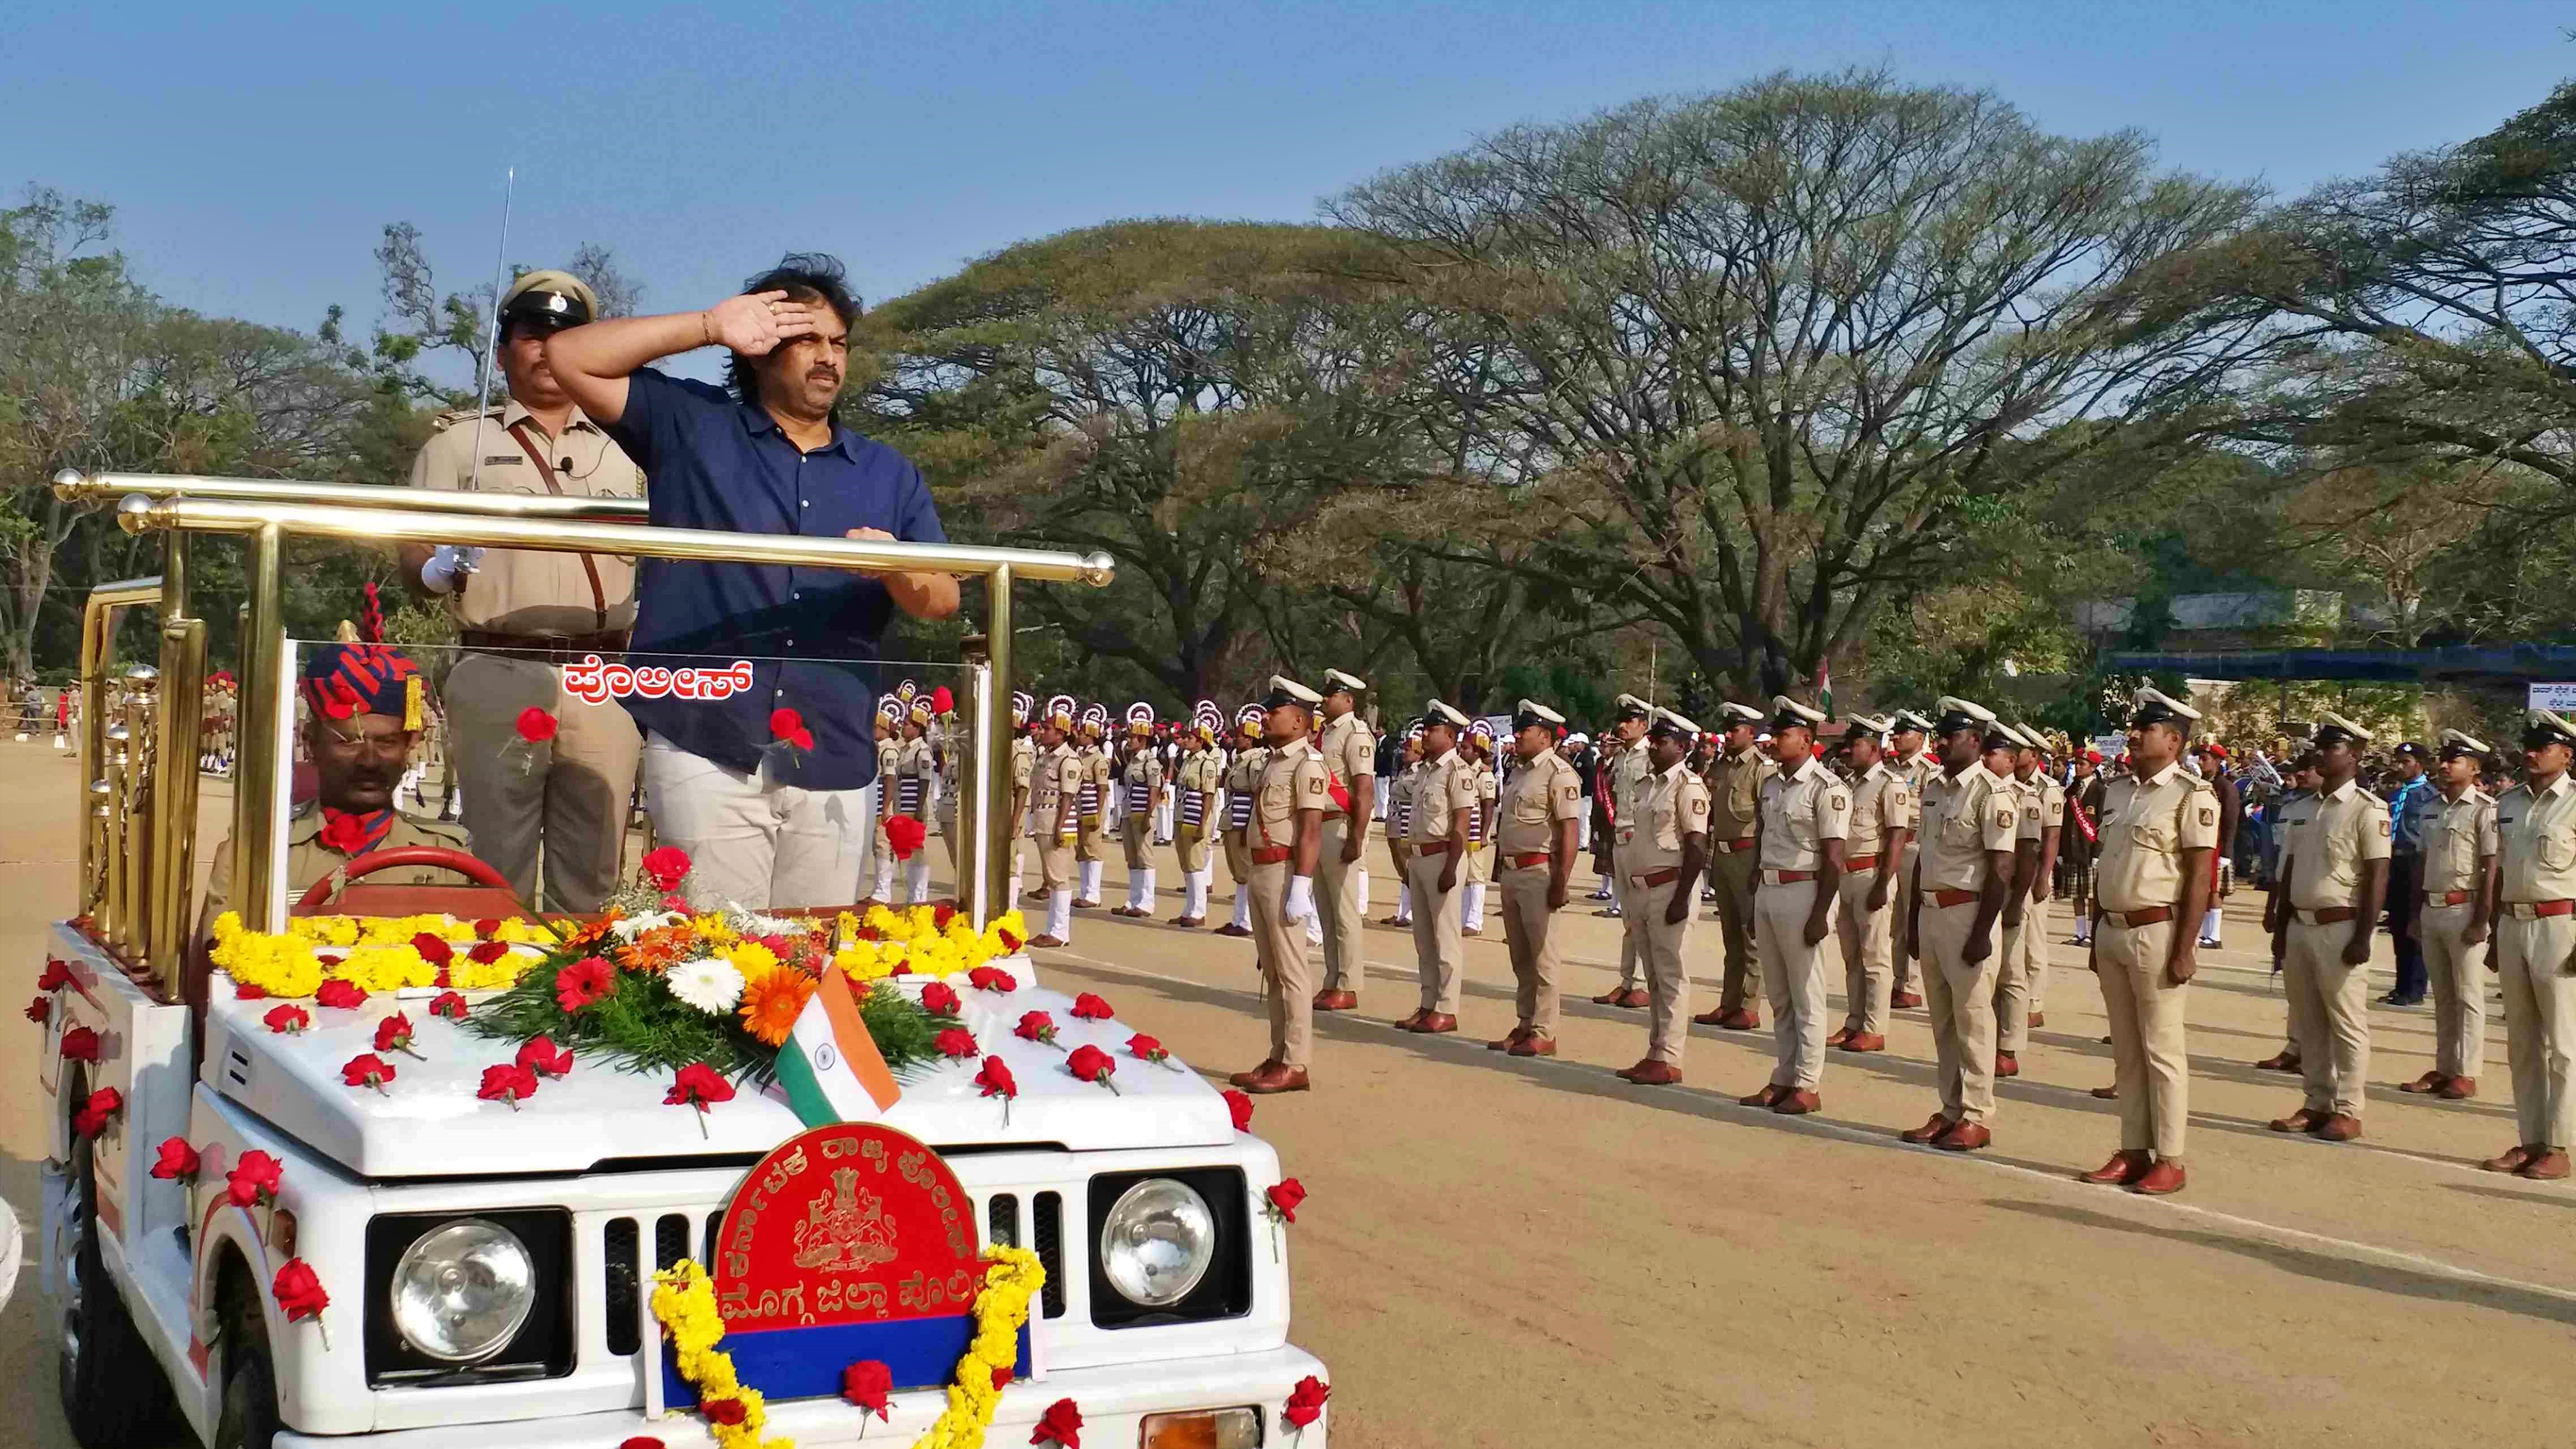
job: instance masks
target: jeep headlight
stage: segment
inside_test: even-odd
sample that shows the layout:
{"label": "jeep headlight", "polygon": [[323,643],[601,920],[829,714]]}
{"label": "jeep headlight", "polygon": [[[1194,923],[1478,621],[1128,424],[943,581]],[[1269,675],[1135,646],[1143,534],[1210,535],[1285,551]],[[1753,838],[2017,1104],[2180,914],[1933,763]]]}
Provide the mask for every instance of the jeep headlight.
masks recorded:
{"label": "jeep headlight", "polygon": [[452,1363],[474,1363],[497,1354],[509,1344],[529,1317],[537,1296],[532,1258],[519,1236],[496,1223],[477,1218],[453,1222],[420,1236],[398,1258],[389,1287],[392,1321],[406,1344],[426,1356]]}
{"label": "jeep headlight", "polygon": [[1205,1198],[1190,1186],[1170,1178],[1156,1177],[1137,1182],[1118,1198],[1102,1221],[1099,1243],[1102,1269],[1116,1293],[1140,1307],[1161,1308],[1178,1303],[1198,1285],[1216,1255],[1216,1220]]}

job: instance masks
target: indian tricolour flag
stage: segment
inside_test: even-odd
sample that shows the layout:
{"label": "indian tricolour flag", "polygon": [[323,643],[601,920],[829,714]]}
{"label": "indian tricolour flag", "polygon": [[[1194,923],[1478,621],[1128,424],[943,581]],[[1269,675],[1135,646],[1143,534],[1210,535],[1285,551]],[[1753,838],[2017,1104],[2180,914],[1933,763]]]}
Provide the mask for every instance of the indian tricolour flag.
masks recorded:
{"label": "indian tricolour flag", "polygon": [[777,1082],[807,1128],[879,1118],[899,1100],[900,1090],[859,1014],[857,1003],[842,972],[826,969],[776,1058]]}
{"label": "indian tricolour flag", "polygon": [[1833,691],[1830,676],[1830,660],[1820,660],[1817,671],[1818,707],[1831,719],[1834,715]]}

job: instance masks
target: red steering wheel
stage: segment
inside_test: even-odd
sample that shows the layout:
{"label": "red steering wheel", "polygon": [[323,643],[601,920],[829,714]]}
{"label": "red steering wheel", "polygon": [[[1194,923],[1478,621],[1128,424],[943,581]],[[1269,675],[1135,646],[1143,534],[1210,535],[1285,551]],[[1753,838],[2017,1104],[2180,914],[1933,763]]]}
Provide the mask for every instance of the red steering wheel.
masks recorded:
{"label": "red steering wheel", "polygon": [[367,852],[351,859],[339,870],[314,882],[292,906],[290,914],[311,914],[333,896],[335,877],[352,882],[379,871],[409,866],[442,868],[466,877],[472,884],[509,892],[510,882],[485,861],[462,851],[437,846],[402,846]]}

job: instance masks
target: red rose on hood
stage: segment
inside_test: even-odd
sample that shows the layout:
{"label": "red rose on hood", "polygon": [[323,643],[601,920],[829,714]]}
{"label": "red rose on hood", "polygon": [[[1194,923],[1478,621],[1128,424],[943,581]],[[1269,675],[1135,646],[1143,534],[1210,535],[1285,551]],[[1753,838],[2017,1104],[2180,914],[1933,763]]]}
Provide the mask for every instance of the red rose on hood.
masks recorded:
{"label": "red rose on hood", "polygon": [[925,1010],[936,1016],[954,1017],[959,1014],[961,1007],[960,999],[954,989],[943,983],[933,982],[923,989],[921,1003]]}
{"label": "red rose on hood", "polygon": [[526,1068],[513,1065],[493,1065],[485,1068],[477,1094],[479,1100],[505,1100],[515,1112],[520,1101],[534,1095],[538,1085],[535,1073]]}
{"label": "red rose on hood", "polygon": [[432,1001],[429,1010],[431,1015],[461,1021],[468,1015],[469,1008],[466,999],[461,993],[451,990],[442,993]]}
{"label": "red rose on hood", "polygon": [[1080,1449],[1079,1431],[1084,1422],[1075,1402],[1068,1398],[1058,1400],[1046,1409],[1030,1440],[1031,1445],[1053,1442],[1067,1449]]}
{"label": "red rose on hood", "polygon": [[363,1005],[368,995],[353,983],[342,978],[331,978],[322,982],[316,993],[315,1000],[319,1006],[337,1009],[355,1009]]}
{"label": "red rose on hood", "polygon": [[343,1065],[344,1083],[349,1086],[371,1088],[382,1094],[384,1090],[384,1083],[394,1079],[396,1072],[392,1065],[375,1054],[360,1054]]}
{"label": "red rose on hood", "polygon": [[444,967],[451,964],[455,953],[451,945],[439,935],[429,932],[419,932],[409,942],[426,963],[434,967]]}
{"label": "red rose on hood", "polygon": [[378,1022],[373,1042],[376,1052],[397,1051],[419,1057],[419,1053],[413,1050],[413,1028],[406,1014],[397,1013]]}
{"label": "red rose on hood", "polygon": [[1113,1078],[1116,1068],[1115,1061],[1095,1045],[1085,1044],[1073,1049],[1068,1058],[1067,1065],[1070,1072],[1079,1080],[1108,1087],[1115,1095],[1117,1091]]}
{"label": "red rose on hood", "polygon": [[1114,1016],[1114,1011],[1103,998],[1095,994],[1086,992],[1078,995],[1071,1009],[1071,1014],[1077,1018],[1087,1020],[1106,1020]]}
{"label": "red rose on hood", "polygon": [[997,994],[1008,994],[1016,990],[1017,984],[1016,977],[1009,972],[991,966],[974,967],[969,973],[970,986]]}
{"label": "red rose on hood", "polygon": [[574,1056],[569,1050],[557,1047],[548,1036],[539,1036],[523,1044],[516,1055],[516,1065],[539,1075],[560,1078],[568,1074],[574,1064]]}
{"label": "red rose on hood", "polygon": [[981,1095],[987,1097],[999,1095],[1007,1100],[1017,1096],[1016,1082],[1005,1062],[999,1056],[987,1056],[974,1081],[981,1089]]}
{"label": "red rose on hood", "polygon": [[1170,1054],[1157,1039],[1149,1035],[1139,1033],[1132,1036],[1127,1044],[1131,1054],[1141,1059],[1160,1064],[1169,1061]]}
{"label": "red rose on hood", "polygon": [[68,963],[58,958],[48,958],[47,964],[36,985],[37,991],[52,992],[72,983],[73,979]]}
{"label": "red rose on hood", "polygon": [[304,1032],[310,1026],[310,1016],[302,1007],[288,1002],[272,1008],[262,1019],[272,1033],[293,1034]]}
{"label": "red rose on hood", "polygon": [[1025,1013],[1014,1030],[1014,1034],[1022,1039],[1054,1045],[1056,1041],[1057,1028],[1050,1014],[1044,1011],[1033,1010]]}
{"label": "red rose on hood", "polygon": [[951,1059],[961,1059],[976,1056],[980,1050],[972,1033],[960,1028],[947,1028],[938,1032],[934,1039],[934,1046],[945,1056]]}

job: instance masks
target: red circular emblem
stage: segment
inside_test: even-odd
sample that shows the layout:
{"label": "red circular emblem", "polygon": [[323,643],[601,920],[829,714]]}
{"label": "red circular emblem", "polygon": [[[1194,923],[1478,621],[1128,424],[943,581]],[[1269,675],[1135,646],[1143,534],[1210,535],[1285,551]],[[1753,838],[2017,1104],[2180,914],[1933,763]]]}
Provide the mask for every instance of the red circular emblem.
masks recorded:
{"label": "red circular emblem", "polygon": [[968,1195],[946,1163],[920,1141],[878,1123],[850,1123],[811,1129],[770,1152],[737,1187],[724,1215],[710,1272],[727,1329],[741,1331],[952,1316],[969,1312],[981,1278],[980,1243]]}

